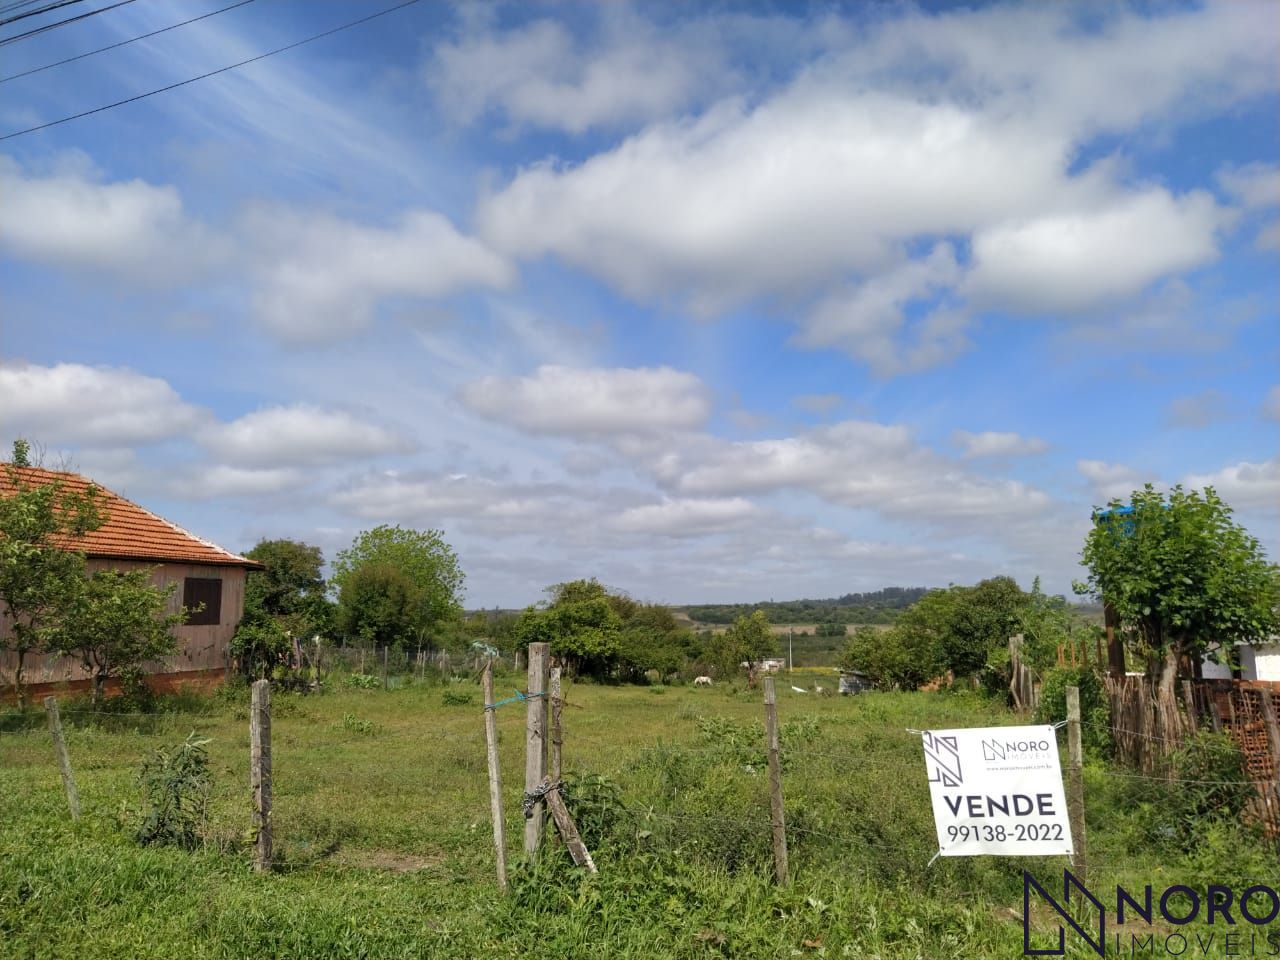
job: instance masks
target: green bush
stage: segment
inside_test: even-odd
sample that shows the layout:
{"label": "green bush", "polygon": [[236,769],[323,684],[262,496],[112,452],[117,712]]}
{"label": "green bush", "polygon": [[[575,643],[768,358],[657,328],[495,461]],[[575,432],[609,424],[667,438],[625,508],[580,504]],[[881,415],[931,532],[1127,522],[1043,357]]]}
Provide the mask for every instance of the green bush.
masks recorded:
{"label": "green bush", "polygon": [[158,844],[174,845],[190,850],[199,845],[207,828],[208,814],[208,797],[211,784],[207,746],[209,739],[197,739],[194,732],[174,749],[160,748],[144,762],[139,777],[143,798],[141,822],[134,835],[141,845]]}
{"label": "green bush", "polygon": [[344,680],[344,684],[349,687],[360,689],[376,689],[382,686],[381,680],[376,676],[360,673],[354,673],[347,676]]}
{"label": "green bush", "polygon": [[370,720],[360,718],[353,714],[348,713],[344,715],[340,725],[340,728],[348,732],[370,735],[379,732],[379,728],[377,724]]}
{"label": "green bush", "polygon": [[1202,729],[1181,745],[1169,758],[1170,772],[1175,781],[1169,784],[1168,807],[1170,814],[1176,818],[1179,833],[1189,840],[1196,835],[1204,821],[1216,818],[1237,819],[1255,791],[1245,769],[1243,755],[1229,735]]}
{"label": "green bush", "polygon": [[1081,732],[1083,745],[1087,751],[1097,756],[1110,756],[1112,748],[1109,705],[1102,681],[1090,666],[1056,667],[1044,675],[1040,690],[1040,698],[1035,714],[1038,723],[1056,723],[1066,719],[1066,689],[1074,685],[1079,691],[1082,726]]}
{"label": "green bush", "polygon": [[441,701],[444,706],[463,706],[470,705],[473,701],[473,694],[469,692],[447,689],[443,692]]}

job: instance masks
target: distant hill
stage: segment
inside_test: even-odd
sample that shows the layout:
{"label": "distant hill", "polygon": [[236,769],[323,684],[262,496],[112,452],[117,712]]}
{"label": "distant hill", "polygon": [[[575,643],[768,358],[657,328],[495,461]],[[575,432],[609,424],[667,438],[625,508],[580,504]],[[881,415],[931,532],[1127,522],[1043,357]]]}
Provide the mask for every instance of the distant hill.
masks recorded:
{"label": "distant hill", "polygon": [[874,592],[846,594],[837,598],[782,601],[764,601],[756,603],[690,605],[679,608],[689,619],[699,623],[714,624],[732,623],[737,617],[750,614],[754,610],[763,610],[772,623],[813,624],[818,623],[869,624],[893,623],[901,611],[915,602],[932,588],[918,587],[888,587]]}

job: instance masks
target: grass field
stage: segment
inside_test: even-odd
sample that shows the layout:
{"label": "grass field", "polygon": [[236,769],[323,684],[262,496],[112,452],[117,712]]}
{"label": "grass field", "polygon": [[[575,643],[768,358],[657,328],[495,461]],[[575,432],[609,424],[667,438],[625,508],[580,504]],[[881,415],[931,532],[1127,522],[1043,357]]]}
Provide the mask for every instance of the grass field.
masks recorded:
{"label": "grass field", "polygon": [[[445,706],[441,684],[276,697],[273,721],[278,871],[261,877],[250,872],[247,710],[243,697],[183,701],[183,709],[154,716],[99,716],[69,704],[62,709],[85,816],[71,824],[42,714],[0,715],[0,954],[7,958],[456,957],[1021,957],[1021,870],[1061,883],[1062,860],[930,859],[936,848],[919,740],[905,729],[1018,722],[1000,708],[966,694],[877,694],[835,699],[793,693],[785,677],[779,685],[793,886],[783,891],[772,883],[759,695],[723,684],[712,688],[567,686],[565,753],[572,804],[602,872],[594,879],[569,866],[563,850],[550,848],[536,867],[518,866],[505,900],[494,884],[479,688],[468,681],[448,687],[472,702]],[[1273,853],[1235,824],[1207,824],[1189,851],[1162,841],[1161,795],[1153,785],[1115,776],[1100,762],[1086,769],[1093,886],[1274,882],[1280,868]],[[208,841],[196,853],[137,845],[130,835],[138,765],[157,745],[177,743],[192,730],[210,738],[215,784]],[[518,863],[524,707],[516,703],[498,709],[510,844]],[[518,681],[501,677],[498,696]]]}

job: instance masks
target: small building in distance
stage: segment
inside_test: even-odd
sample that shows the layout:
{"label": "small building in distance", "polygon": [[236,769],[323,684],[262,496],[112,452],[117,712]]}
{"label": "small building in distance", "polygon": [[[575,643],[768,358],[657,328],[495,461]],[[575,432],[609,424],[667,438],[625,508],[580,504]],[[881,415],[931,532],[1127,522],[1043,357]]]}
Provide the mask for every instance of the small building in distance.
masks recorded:
{"label": "small building in distance", "polygon": [[[231,638],[243,614],[245,578],[248,570],[263,569],[262,564],[230,552],[183,529],[78,474],[32,467],[6,467],[0,469],[0,498],[16,493],[9,474],[11,470],[25,483],[34,485],[59,482],[68,493],[81,493],[92,485],[100,491],[100,504],[105,520],[101,527],[65,545],[85,554],[88,574],[105,569],[128,570],[153,567],[152,581],[159,585],[176,584],[171,601],[171,613],[184,606],[195,611],[184,625],[174,628],[180,649],[173,655],[147,665],[148,683],[152,688],[172,690],[184,684],[208,685],[223,679]],[[64,690],[88,690],[92,683],[79,662],[72,658],[28,653],[24,661],[24,680],[31,696]],[[0,699],[13,698],[17,658],[14,652],[0,649]],[[0,606],[0,638],[10,635],[11,620]]]}

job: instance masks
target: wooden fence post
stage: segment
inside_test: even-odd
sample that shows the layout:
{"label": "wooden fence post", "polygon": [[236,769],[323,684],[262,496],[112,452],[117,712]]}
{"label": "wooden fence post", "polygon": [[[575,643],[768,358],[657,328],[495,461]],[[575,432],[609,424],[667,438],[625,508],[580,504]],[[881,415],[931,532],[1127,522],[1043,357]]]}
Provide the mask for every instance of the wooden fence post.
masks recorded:
{"label": "wooden fence post", "polygon": [[1182,681],[1184,701],[1189,730],[1193,735],[1199,730],[1199,719],[1195,699],[1193,680],[1187,679]]}
{"label": "wooden fence post", "polygon": [[80,815],[80,807],[77,790],[63,733],[56,698],[48,695],[43,701],[47,714],[56,756],[67,797],[72,819],[77,820]]}
{"label": "wooden fence post", "polygon": [[389,646],[384,644],[382,652],[382,684],[384,691],[389,689],[388,666],[388,654]]}
{"label": "wooden fence post", "polygon": [[779,753],[780,741],[776,710],[776,700],[773,676],[766,676],[763,680],[767,755],[770,791],[772,844],[776,875],[778,884],[785,887],[788,883],[788,861]]}
{"label": "wooden fence post", "polygon": [[[528,691],[526,723],[525,791],[532,794],[539,789],[546,774],[547,734],[547,699],[549,643],[529,643],[528,654]],[[532,806],[532,814],[525,821],[524,849],[525,855],[534,856],[539,849],[544,832],[545,804],[540,800]]]}
{"label": "wooden fence post", "polygon": [[1066,687],[1067,720],[1069,756],[1068,775],[1068,801],[1069,815],[1072,831],[1074,852],[1072,862],[1076,873],[1082,882],[1087,882],[1087,841],[1084,808],[1082,765],[1081,717],[1078,687]]}
{"label": "wooden fence post", "polygon": [[272,863],[272,832],[271,817],[272,795],[271,719],[270,710],[270,682],[264,679],[253,682],[251,690],[250,731],[251,761],[251,784],[254,808],[253,821],[257,834],[254,868],[257,872],[268,872]]}
{"label": "wooden fence post", "polygon": [[557,666],[551,669],[549,690],[551,717],[551,745],[550,774],[552,782],[557,782],[561,779],[562,767],[562,748],[563,740],[562,731],[561,668]]}
{"label": "wooden fence post", "polygon": [[491,659],[484,669],[482,680],[487,758],[489,781],[490,801],[498,881],[501,891],[505,894],[508,888],[507,879],[505,826],[502,805],[502,793],[495,709],[491,706],[494,702],[493,681],[493,664]]}

